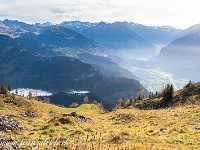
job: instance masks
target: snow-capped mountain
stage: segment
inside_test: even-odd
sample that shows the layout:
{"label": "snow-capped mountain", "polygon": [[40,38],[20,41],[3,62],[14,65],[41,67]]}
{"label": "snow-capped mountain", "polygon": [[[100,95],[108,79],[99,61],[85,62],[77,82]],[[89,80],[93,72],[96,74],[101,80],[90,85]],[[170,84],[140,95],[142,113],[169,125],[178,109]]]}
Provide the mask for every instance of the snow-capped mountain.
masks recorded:
{"label": "snow-capped mountain", "polygon": [[49,27],[55,25],[53,23],[49,22],[45,22],[43,23],[36,23],[33,25],[37,26],[44,27]]}
{"label": "snow-capped mountain", "polygon": [[[106,33],[109,30],[106,28],[111,27],[109,28],[112,32],[112,28],[114,31],[117,25],[119,30],[123,29],[125,35],[128,32],[132,32],[130,33],[136,34],[145,41],[149,43],[154,45],[163,44],[167,44],[172,41],[175,37],[181,30],[168,26],[146,26],[144,25],[131,22],[120,22],[108,23],[104,22],[96,23],[83,22],[77,21],[66,21],[58,25],[65,27],[66,27],[73,30],[90,38],[95,38],[95,34],[100,36],[100,34]],[[97,30],[101,30],[101,33],[96,34]],[[98,38],[96,41],[101,42],[102,42],[102,40]],[[116,38],[114,35],[113,38]],[[105,36],[107,34],[104,34],[104,35]]]}
{"label": "snow-capped mountain", "polygon": [[68,28],[81,34],[85,32],[91,28],[97,25],[98,23],[83,22],[77,21],[65,21],[60,24],[58,25],[61,26]]}

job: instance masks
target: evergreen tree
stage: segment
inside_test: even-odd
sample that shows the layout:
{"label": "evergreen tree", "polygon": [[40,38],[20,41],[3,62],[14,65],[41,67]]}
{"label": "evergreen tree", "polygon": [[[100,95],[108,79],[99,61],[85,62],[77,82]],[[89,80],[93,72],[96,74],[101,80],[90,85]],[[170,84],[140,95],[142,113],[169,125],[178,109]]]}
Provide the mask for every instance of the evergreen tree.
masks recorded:
{"label": "evergreen tree", "polygon": [[139,94],[139,97],[136,99],[140,100],[144,100],[143,99]]}
{"label": "evergreen tree", "polygon": [[152,95],[150,91],[149,94],[149,99],[153,98],[151,97]]}
{"label": "evergreen tree", "polygon": [[11,85],[9,85],[8,84],[7,89],[10,93],[12,90],[12,89]]}
{"label": "evergreen tree", "polygon": [[173,97],[174,93],[174,89],[173,85],[171,85],[169,91],[170,89],[169,98],[170,102],[172,102]]}
{"label": "evergreen tree", "polygon": [[130,101],[130,105],[133,105],[133,98],[130,98],[129,103]]}
{"label": "evergreen tree", "polygon": [[174,91],[173,85],[167,84],[167,85],[163,91],[163,96],[164,104],[167,105],[167,104],[172,102]]}
{"label": "evergreen tree", "polygon": [[155,97],[156,99],[158,96],[159,95],[157,91],[156,90]]}
{"label": "evergreen tree", "polygon": [[192,81],[190,79],[189,83],[184,86],[184,89],[189,87],[193,85]]}
{"label": "evergreen tree", "polygon": [[154,93],[152,91],[151,93],[151,97],[153,100],[154,96]]}
{"label": "evergreen tree", "polygon": [[124,108],[126,104],[126,100],[123,98],[121,101],[121,108]]}
{"label": "evergreen tree", "polygon": [[5,85],[1,85],[1,89],[0,93],[3,94],[7,94],[7,89],[3,86]]}

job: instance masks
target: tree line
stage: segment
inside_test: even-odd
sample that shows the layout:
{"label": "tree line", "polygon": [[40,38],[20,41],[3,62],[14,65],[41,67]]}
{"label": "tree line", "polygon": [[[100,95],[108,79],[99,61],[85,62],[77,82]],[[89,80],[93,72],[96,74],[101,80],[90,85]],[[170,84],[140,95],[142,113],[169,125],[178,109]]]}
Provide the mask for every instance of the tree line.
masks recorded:
{"label": "tree line", "polygon": [[[152,100],[157,98],[161,98],[161,100],[159,106],[163,108],[164,107],[168,107],[173,101],[174,89],[173,85],[169,84],[167,84],[161,92],[156,91],[155,93],[151,92],[149,92],[149,97],[145,99],[145,98],[140,95],[136,98],[125,99],[119,100],[117,104],[116,103],[116,107],[125,108],[129,107],[130,106],[134,106],[134,105],[137,101],[141,101],[144,100],[144,103],[147,99],[151,100],[152,98]],[[152,102],[153,104],[153,101]]]}
{"label": "tree line", "polygon": [[6,96],[7,93],[12,91],[12,89],[11,85],[7,85],[7,87],[5,87],[2,83],[0,90],[0,94],[5,94]]}

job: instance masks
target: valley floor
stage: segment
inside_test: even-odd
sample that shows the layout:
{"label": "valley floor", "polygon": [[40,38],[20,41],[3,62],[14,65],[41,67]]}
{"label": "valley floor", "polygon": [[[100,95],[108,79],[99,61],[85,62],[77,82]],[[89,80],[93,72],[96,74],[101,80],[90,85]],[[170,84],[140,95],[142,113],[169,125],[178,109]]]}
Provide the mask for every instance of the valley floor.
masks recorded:
{"label": "valley floor", "polygon": [[[24,128],[22,131],[12,131],[10,132],[0,131],[0,141],[11,139],[20,143],[23,138],[23,142],[34,141],[39,141],[50,140],[54,141],[59,140],[63,144],[55,145],[41,145],[35,148],[38,149],[43,149],[47,147],[50,149],[88,149],[99,149],[104,150],[111,149],[115,150],[134,149],[146,150],[155,149],[167,149],[172,150],[183,149],[200,149],[200,105],[180,106],[181,107],[155,110],[139,110],[134,108],[126,109],[118,109],[115,111],[109,112],[105,112],[96,105],[92,104],[84,104],[76,108],[64,108],[42,102],[36,100],[32,100],[16,96],[14,101],[4,102],[12,97],[10,96],[4,98],[0,94],[0,116],[11,115],[14,119],[23,124]],[[91,121],[87,121],[83,119],[79,119],[69,116],[63,116],[63,114],[70,114],[71,112],[75,112],[80,115],[84,116],[91,119]],[[35,111],[36,116],[24,116],[20,115],[30,109]],[[38,144],[34,145],[20,145],[26,149],[32,149]]]}
{"label": "valley floor", "polygon": [[174,79],[173,74],[169,73],[156,69],[147,69],[135,67],[128,67],[125,69],[127,69],[140,78],[139,79],[139,80],[146,89],[152,92],[160,91],[160,89],[163,89],[166,84],[173,84],[174,87],[176,87],[176,90],[181,89],[186,85],[189,81],[185,79],[181,79],[175,78]]}

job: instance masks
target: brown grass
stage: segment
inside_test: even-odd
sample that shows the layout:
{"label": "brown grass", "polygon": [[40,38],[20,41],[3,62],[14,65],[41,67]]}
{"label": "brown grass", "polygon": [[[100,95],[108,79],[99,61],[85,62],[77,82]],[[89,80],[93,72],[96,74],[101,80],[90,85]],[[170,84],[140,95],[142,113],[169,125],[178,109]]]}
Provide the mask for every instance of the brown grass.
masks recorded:
{"label": "brown grass", "polygon": [[[28,108],[23,106],[19,107],[11,103],[4,103],[4,98],[0,94],[0,103],[3,107],[0,107],[0,114],[3,115],[7,114],[16,115],[15,119],[24,124],[25,128],[23,132],[7,133],[0,131],[0,136],[4,134],[4,138],[14,137],[18,142],[22,139],[27,140],[54,140],[58,139],[61,143],[67,141],[67,145],[63,146],[63,145],[56,146],[48,145],[50,149],[87,149],[87,150],[94,149],[111,149],[115,150],[133,149],[138,150],[167,149],[171,150],[182,149],[200,149],[200,105],[195,105],[183,106],[172,108],[156,110],[140,110],[132,108],[133,109],[118,109],[114,112],[104,112],[95,105],[93,104],[84,104],[77,108],[64,108],[34,100],[27,99],[16,96],[16,100],[20,100],[22,99],[32,106],[37,107],[37,111],[38,117],[30,118],[32,117],[18,117],[17,115],[26,111]],[[91,118],[94,124],[70,118],[62,118],[61,122],[59,120],[62,113],[68,113],[75,112],[81,115]],[[43,149],[47,146],[41,146],[36,149]],[[61,123],[64,119],[64,121],[70,121],[66,123]],[[30,147],[26,147],[27,149],[31,149]],[[51,120],[57,118],[53,121]]]}

